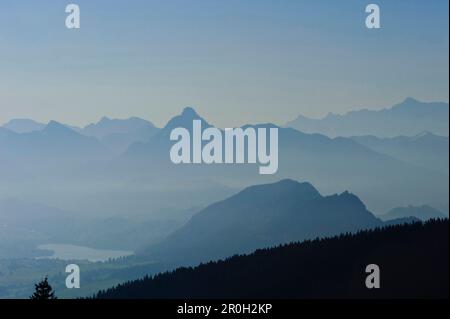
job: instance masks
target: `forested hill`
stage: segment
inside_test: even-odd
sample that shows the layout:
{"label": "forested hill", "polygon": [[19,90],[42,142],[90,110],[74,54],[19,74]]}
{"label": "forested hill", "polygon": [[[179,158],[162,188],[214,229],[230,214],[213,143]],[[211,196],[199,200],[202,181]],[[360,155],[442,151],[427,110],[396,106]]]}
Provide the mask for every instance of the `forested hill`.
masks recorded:
{"label": "forested hill", "polygon": [[[208,263],[192,268],[180,268],[174,271],[126,283],[105,291],[99,292],[96,297],[109,299],[144,298],[314,298],[448,298],[449,284],[449,220],[433,220],[426,223],[416,223],[343,235],[337,237],[289,244],[269,249],[259,250],[250,255],[232,257],[222,261]],[[370,289],[366,287],[366,267],[370,264],[376,264],[380,267],[381,289]]]}

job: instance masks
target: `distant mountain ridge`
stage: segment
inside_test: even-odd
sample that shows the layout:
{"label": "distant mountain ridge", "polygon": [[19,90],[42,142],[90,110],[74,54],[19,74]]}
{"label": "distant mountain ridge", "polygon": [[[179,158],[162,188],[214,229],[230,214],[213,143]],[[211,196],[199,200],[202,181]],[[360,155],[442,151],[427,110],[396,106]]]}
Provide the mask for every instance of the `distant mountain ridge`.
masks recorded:
{"label": "distant mountain ridge", "polygon": [[96,139],[91,137],[87,137],[78,133],[64,125],[55,121],[50,121],[42,130],[19,134],[11,131],[7,134],[2,134],[3,138],[0,141],[0,146],[2,149],[2,153],[12,156],[18,160],[23,161],[32,158],[34,161],[40,158],[45,159],[50,159],[54,162],[60,159],[75,157],[94,158],[101,158],[107,151],[101,143]]}
{"label": "distant mountain ridge", "polygon": [[[426,202],[432,203],[439,207],[447,206],[448,175],[411,164],[378,152],[349,138],[332,138],[319,134],[309,134],[290,128],[284,128],[271,124],[246,125],[242,127],[267,128],[277,127],[279,138],[279,169],[276,175],[264,178],[258,175],[257,165],[175,165],[170,161],[169,152],[174,142],[169,140],[170,131],[176,127],[183,127],[191,131],[193,119],[201,120],[203,129],[211,125],[191,108],[186,108],[181,114],[171,119],[168,124],[146,142],[132,144],[122,157],[126,167],[141,167],[153,178],[163,175],[165,181],[174,180],[192,180],[206,178],[239,188],[244,186],[288,178],[299,180],[307,180],[320,189],[328,193],[339,192],[342,188],[356,190],[358,194],[371,209],[377,212],[383,212],[401,202],[416,204]],[[386,185],[389,185],[390,191],[386,193]]]}
{"label": "distant mountain ridge", "polygon": [[130,146],[123,155],[127,158],[145,158],[149,156],[154,157],[161,158],[161,156],[167,160],[167,155],[171,146],[170,135],[173,129],[181,127],[192,131],[192,125],[194,120],[198,120],[201,121],[202,129],[212,126],[191,107],[185,107],[180,114],[171,118],[164,127],[154,134],[148,141],[140,143],[136,143]]}
{"label": "distant mountain ridge", "polygon": [[7,123],[2,126],[3,128],[7,129],[16,133],[27,133],[44,129],[45,125],[45,124],[37,122],[33,120],[27,119],[13,119]]}
{"label": "distant mountain ridge", "polygon": [[432,170],[440,171],[448,175],[449,171],[449,137],[438,136],[429,132],[424,132],[411,137],[405,136],[400,136],[392,138],[380,138],[373,136],[357,136],[351,137],[351,139],[377,152],[388,155],[399,160],[409,163]]}
{"label": "distant mountain ridge", "polygon": [[[147,209],[159,209],[173,205],[185,204],[186,199],[174,200],[169,195],[161,196],[161,189],[166,193],[171,190],[192,194],[189,206],[204,206],[228,194],[229,188],[240,189],[246,186],[271,182],[286,178],[309,181],[324,193],[335,193],[345,189],[353,189],[373,212],[384,213],[387,209],[405,204],[418,205],[426,203],[445,211],[448,206],[448,174],[437,169],[438,165],[419,166],[412,161],[406,161],[388,152],[383,153],[350,138],[332,138],[319,134],[308,134],[292,128],[285,128],[270,124],[246,125],[242,127],[265,128],[277,127],[279,132],[279,170],[275,176],[259,176],[258,165],[174,165],[170,160],[170,149],[175,142],[169,140],[170,131],[177,126],[192,129],[192,119],[201,119],[203,128],[211,125],[190,106],[170,120],[164,127],[142,135],[139,141],[128,139],[129,134],[115,133],[108,135],[109,125],[116,126],[117,121],[105,118],[90,128],[97,126],[99,137],[105,136],[101,143],[96,137],[89,137],[91,148],[72,147],[73,140],[65,142],[62,134],[57,144],[53,139],[44,138],[42,131],[32,132],[18,138],[17,134],[5,129],[0,130],[0,145],[3,151],[0,155],[3,165],[0,169],[2,175],[13,179],[19,176],[24,179],[33,174],[39,176],[43,170],[38,168],[46,164],[52,172],[60,165],[52,165],[71,158],[74,165],[58,174],[47,174],[43,177],[71,176],[67,180],[80,179],[84,185],[133,185],[158,180],[158,183],[151,183],[151,188],[160,193],[150,201],[150,196],[139,194],[140,202],[145,203]],[[106,209],[116,211],[127,209],[131,196],[105,194]],[[110,153],[111,146],[105,146],[107,138],[111,138],[114,143],[123,138],[123,143],[119,142],[114,151]],[[31,136],[41,135],[42,142],[27,144],[22,140],[29,140]],[[445,158],[430,151],[430,156],[441,163]],[[81,133],[67,134],[80,140],[87,137]],[[213,196],[202,196],[198,190],[206,191],[212,190]],[[147,123],[137,120],[146,127],[152,127]],[[128,126],[125,121],[119,125]],[[420,140],[428,140],[425,135]],[[110,205],[111,200],[118,203]],[[140,189],[134,189],[135,195]],[[96,199],[94,205],[101,202]]]}
{"label": "distant mountain ridge", "polygon": [[[123,152],[132,144],[136,142],[145,142],[159,130],[150,122],[136,117],[132,117],[128,119],[112,119],[104,117],[97,122],[90,124],[82,128],[75,126],[64,124],[60,124],[79,134],[90,137],[95,137],[111,150],[117,153]],[[18,134],[30,133],[45,130],[51,123],[58,123],[55,121],[51,121],[47,124],[43,124],[29,119],[13,119],[1,127]]]}
{"label": "distant mountain ridge", "polygon": [[88,136],[92,136],[97,138],[109,148],[119,154],[123,152],[131,145],[138,142],[145,142],[150,139],[153,135],[157,133],[159,129],[154,126],[151,122],[135,117],[122,120],[103,117],[99,122],[88,125],[81,130],[81,133]]}
{"label": "distant mountain ridge", "polygon": [[157,128],[150,122],[136,117],[132,117],[128,119],[111,119],[107,117],[103,117],[97,123],[93,123],[86,126],[82,129],[84,134],[95,137],[101,140],[111,134],[127,133],[148,127],[153,129]]}
{"label": "distant mountain ridge", "polygon": [[412,136],[416,135],[424,131],[429,131],[436,135],[449,136],[449,107],[448,103],[438,102],[427,103],[418,101],[412,98],[407,98],[402,102],[390,108],[378,111],[362,110],[349,112],[343,115],[329,114],[325,117],[321,119],[311,119],[301,116],[294,120],[287,123],[286,126],[295,128],[301,131],[309,133],[320,133],[332,137],[340,136],[373,135],[379,137],[393,137],[401,135]]}
{"label": "distant mountain ridge", "polygon": [[395,219],[404,218],[408,218],[412,217],[424,221],[431,219],[442,219],[449,218],[444,213],[428,205],[416,206],[411,206],[406,207],[400,207],[394,208],[384,215],[380,215],[380,218],[387,221]]}
{"label": "distant mountain ridge", "polygon": [[381,226],[382,222],[370,213],[362,202],[354,195],[347,192],[337,195],[323,197],[310,183],[301,183],[287,179],[274,183],[249,187],[229,198],[211,205],[198,213],[183,227],[158,244],[147,248],[141,255],[146,256],[152,260],[167,262],[199,262],[207,260],[223,258],[235,254],[251,252],[256,249],[301,240],[327,236]]}

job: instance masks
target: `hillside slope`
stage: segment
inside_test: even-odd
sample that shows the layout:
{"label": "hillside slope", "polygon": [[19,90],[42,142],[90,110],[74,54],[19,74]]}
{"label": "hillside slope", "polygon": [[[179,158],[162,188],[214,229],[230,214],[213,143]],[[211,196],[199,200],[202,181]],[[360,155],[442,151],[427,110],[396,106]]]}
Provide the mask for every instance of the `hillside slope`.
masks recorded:
{"label": "hillside slope", "polygon": [[[449,282],[448,273],[449,251],[449,220],[441,220],[393,227],[371,231],[366,231],[353,235],[344,235],[334,238],[296,243],[265,250],[259,250],[249,256],[235,256],[224,261],[212,262],[193,268],[180,268],[172,272],[130,282],[108,290],[99,292],[96,297],[101,299],[154,298],[281,298],[448,298]],[[380,268],[381,288],[369,290],[365,285],[366,276],[365,269],[368,264],[377,264]]]}
{"label": "hillside slope", "polygon": [[196,214],[187,224],[160,243],[149,247],[143,253],[148,259],[163,262],[178,262],[183,265],[189,265],[204,261],[224,258],[237,253],[249,253],[257,249],[302,240],[335,235],[345,232],[351,232],[381,226],[382,222],[369,212],[361,201],[356,196],[346,192],[339,195],[323,196],[309,183],[300,183],[293,180],[285,179],[276,183],[252,186],[227,199],[213,204]]}

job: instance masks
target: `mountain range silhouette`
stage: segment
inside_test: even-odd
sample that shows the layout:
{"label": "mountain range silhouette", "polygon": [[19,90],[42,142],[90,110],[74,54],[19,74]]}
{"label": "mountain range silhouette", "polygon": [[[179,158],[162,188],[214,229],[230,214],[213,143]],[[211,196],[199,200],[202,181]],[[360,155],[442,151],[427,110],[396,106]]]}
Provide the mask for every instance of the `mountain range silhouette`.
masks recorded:
{"label": "mountain range silhouette", "polygon": [[[279,169],[277,175],[270,177],[260,177],[257,165],[174,165],[169,159],[169,151],[173,143],[168,137],[174,127],[191,128],[193,119],[201,119],[204,128],[211,125],[192,108],[185,108],[181,114],[174,117],[161,129],[155,128],[150,122],[134,118],[126,120],[112,120],[104,118],[98,123],[79,129],[52,121],[41,130],[19,134],[4,128],[0,129],[0,158],[4,164],[0,168],[3,177],[11,180],[35,176],[34,180],[41,178],[61,179],[60,186],[61,190],[74,179],[82,179],[86,187],[101,180],[112,181],[158,180],[158,184],[166,190],[177,189],[180,184],[190,185],[185,189],[212,189],[211,185],[221,185],[211,200],[220,198],[228,194],[227,185],[237,189],[250,185],[271,182],[285,178],[309,181],[325,193],[335,193],[345,189],[354,190],[374,212],[381,213],[403,204],[420,205],[427,203],[443,211],[448,212],[448,174],[440,169],[445,166],[445,157],[434,155],[433,150],[445,144],[445,140],[424,135],[402,142],[396,152],[392,151],[391,141],[371,142],[374,138],[332,138],[319,134],[309,134],[290,128],[279,127]],[[181,206],[181,202],[170,200],[165,204],[161,202],[162,196],[157,196],[153,202],[159,207],[148,207],[149,210],[175,204]],[[199,206],[212,203],[197,193],[190,206]],[[128,207],[127,199],[115,195],[114,200],[124,202],[106,207]],[[255,125],[250,127],[278,127],[271,123]],[[424,154],[425,150],[430,150],[427,155],[413,157],[408,154]]]}
{"label": "mountain range silhouette", "polygon": [[309,133],[319,133],[327,135],[331,137],[343,136],[366,135],[374,135],[380,137],[393,137],[401,135],[412,136],[416,135],[424,131],[428,131],[435,134],[448,137],[449,129],[449,107],[448,103],[437,102],[425,103],[409,97],[402,102],[393,106],[393,107],[375,111],[364,109],[357,111],[353,111],[340,115],[330,113],[326,117],[319,119],[312,119],[302,116],[296,118],[285,125]]}
{"label": "mountain range silhouette", "polygon": [[140,253],[151,260],[166,262],[175,262],[192,263],[223,258],[235,254],[248,253],[258,248],[268,247],[284,243],[333,235],[381,226],[383,223],[369,212],[359,198],[347,192],[330,196],[322,196],[310,183],[301,183],[287,179],[274,183],[249,187],[229,198],[211,205],[194,215],[188,223],[159,244],[149,247]]}

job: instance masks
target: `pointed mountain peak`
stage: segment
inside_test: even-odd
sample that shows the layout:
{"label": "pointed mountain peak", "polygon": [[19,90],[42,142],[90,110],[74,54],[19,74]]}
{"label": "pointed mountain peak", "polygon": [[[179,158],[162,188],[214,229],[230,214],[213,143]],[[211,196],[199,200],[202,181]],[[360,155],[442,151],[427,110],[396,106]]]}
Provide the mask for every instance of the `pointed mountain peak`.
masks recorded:
{"label": "pointed mountain peak", "polygon": [[106,122],[112,121],[111,120],[111,119],[105,116],[104,116],[100,119],[99,123]]}
{"label": "pointed mountain peak", "polygon": [[411,97],[407,97],[403,102],[404,104],[415,103],[419,103],[419,101]]}
{"label": "pointed mountain peak", "polygon": [[365,205],[358,196],[346,190],[343,193],[335,195],[335,198],[343,200],[341,199],[343,199],[349,203],[354,203],[352,204],[362,207],[360,208],[366,209],[366,207]]}
{"label": "pointed mountain peak", "polygon": [[163,134],[165,134],[173,129],[178,127],[182,127],[187,129],[191,129],[194,120],[200,120],[202,123],[202,127],[204,128],[212,126],[207,122],[191,107],[185,107],[180,115],[173,117],[166,125],[163,130]]}
{"label": "pointed mountain peak", "polygon": [[42,132],[45,134],[77,134],[76,132],[65,125],[53,120],[52,119],[46,126]]}
{"label": "pointed mountain peak", "polygon": [[358,202],[359,200],[358,196],[357,196],[351,192],[350,192],[347,190],[345,190],[345,191],[338,195],[338,196],[350,198],[358,199]]}
{"label": "pointed mountain peak", "polygon": [[421,112],[422,109],[430,103],[428,103],[422,102],[416,99],[411,97],[407,97],[405,100],[395,105],[390,109],[391,111],[404,112],[405,116],[409,114],[416,112]]}
{"label": "pointed mountain peak", "polygon": [[182,112],[181,115],[183,117],[198,118],[200,117],[194,109],[195,108],[189,107],[185,107]]}
{"label": "pointed mountain peak", "polygon": [[62,129],[66,129],[66,127],[62,124],[56,121],[52,120],[47,124],[45,129],[56,129],[54,128]]}

